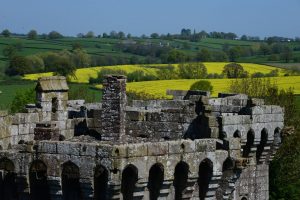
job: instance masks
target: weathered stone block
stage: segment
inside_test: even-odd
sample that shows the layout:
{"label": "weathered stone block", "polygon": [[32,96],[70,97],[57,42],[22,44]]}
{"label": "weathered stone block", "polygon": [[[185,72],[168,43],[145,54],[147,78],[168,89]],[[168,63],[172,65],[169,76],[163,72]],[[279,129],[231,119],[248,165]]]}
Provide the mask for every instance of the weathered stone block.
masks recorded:
{"label": "weathered stone block", "polygon": [[18,126],[19,130],[19,134],[29,134],[30,130],[30,125],[28,124],[19,124]]}
{"label": "weathered stone block", "polygon": [[57,142],[51,142],[39,141],[41,142],[37,143],[38,147],[38,152],[43,153],[52,154],[56,154],[57,152]]}
{"label": "weathered stone block", "polygon": [[146,119],[146,113],[142,111],[128,111],[126,112],[126,116],[128,119],[126,120],[137,121],[145,121]]}
{"label": "weathered stone block", "polygon": [[152,156],[165,155],[168,153],[168,143],[165,143],[159,142],[157,143],[147,143],[148,152],[148,156]]}
{"label": "weathered stone block", "polygon": [[117,145],[113,147],[112,153],[111,151],[113,157],[127,157],[128,155],[128,146],[126,145]]}
{"label": "weathered stone block", "polygon": [[57,152],[58,154],[75,155],[79,156],[80,154],[81,149],[81,145],[80,143],[68,142],[61,142],[57,144]]}
{"label": "weathered stone block", "polygon": [[140,157],[145,156],[147,155],[148,147],[146,144],[130,144],[132,145],[128,145],[128,156],[131,157]]}
{"label": "weathered stone block", "polygon": [[84,156],[88,156],[95,157],[97,152],[97,145],[95,144],[82,144],[81,147],[80,155]]}
{"label": "weathered stone block", "polygon": [[213,139],[197,139],[199,140],[194,140],[195,142],[196,151],[201,152],[207,151],[210,152],[216,150],[216,141]]}

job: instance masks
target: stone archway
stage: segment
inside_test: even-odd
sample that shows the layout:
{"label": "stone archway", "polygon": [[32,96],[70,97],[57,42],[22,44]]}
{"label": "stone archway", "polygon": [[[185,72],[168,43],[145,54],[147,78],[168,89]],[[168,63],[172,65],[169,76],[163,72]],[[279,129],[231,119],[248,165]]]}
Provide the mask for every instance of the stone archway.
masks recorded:
{"label": "stone archway", "polygon": [[234,138],[241,138],[241,132],[238,130],[236,130],[233,135]]}
{"label": "stone archway", "polygon": [[281,135],[281,131],[279,127],[277,127],[274,131],[274,140],[273,144],[276,146],[280,146],[279,145],[282,141]]}
{"label": "stone archway", "polygon": [[160,191],[162,187],[164,179],[164,168],[162,164],[158,163],[156,163],[150,168],[149,173],[148,188],[149,190],[150,200],[157,200],[160,194]]}
{"label": "stone archway", "polygon": [[207,158],[200,163],[199,168],[198,177],[199,195],[200,200],[204,200],[207,194],[209,188],[209,184],[213,175],[213,165],[212,161]]}
{"label": "stone archway", "polygon": [[97,200],[104,200],[108,199],[108,178],[109,174],[107,169],[103,166],[101,165],[97,165],[99,166],[96,166],[94,174],[94,199]]}
{"label": "stone archway", "polygon": [[33,200],[38,200],[43,199],[47,200],[50,199],[49,193],[49,189],[47,179],[47,167],[43,161],[39,160],[34,160],[36,161],[33,161],[30,167],[29,172],[30,192],[30,198]]}
{"label": "stone archway", "polygon": [[175,190],[175,200],[180,200],[182,199],[182,195],[187,186],[188,181],[189,165],[186,163],[182,161],[181,161],[176,165],[174,175],[174,183],[173,183]]}
{"label": "stone archway", "polygon": [[223,199],[225,196],[227,200],[230,197],[227,197],[231,194],[234,188],[233,189],[232,183],[234,180],[235,176],[234,172],[235,164],[234,160],[232,158],[228,157],[223,163],[222,171],[222,175],[221,179],[219,183],[219,187],[217,190],[216,195],[216,199],[219,200],[223,200]]}
{"label": "stone archway", "polygon": [[62,187],[63,199],[66,200],[80,200],[81,198],[81,192],[79,179],[80,177],[79,169],[77,165],[70,161],[67,162],[63,164],[61,179],[62,177]]}
{"label": "stone archway", "polygon": [[14,171],[15,169],[15,167],[12,161],[7,158],[4,158],[0,159],[0,199],[7,200],[13,200],[18,199],[17,190],[16,179],[16,175]]}
{"label": "stone archway", "polygon": [[256,155],[256,159],[257,163],[258,163],[261,157],[265,147],[267,143],[268,137],[268,133],[267,129],[264,128],[261,132],[261,138],[260,143],[257,148]]}
{"label": "stone archway", "polygon": [[138,170],[134,165],[130,164],[127,166],[126,166],[122,173],[122,177],[121,190],[123,196],[123,200],[132,200],[133,198],[134,192],[136,188],[136,184],[138,180]]}
{"label": "stone archway", "polygon": [[253,130],[252,129],[248,131],[247,136],[247,141],[244,147],[243,148],[243,157],[249,157],[250,151],[251,153],[251,148],[252,148],[254,144],[255,134]]}

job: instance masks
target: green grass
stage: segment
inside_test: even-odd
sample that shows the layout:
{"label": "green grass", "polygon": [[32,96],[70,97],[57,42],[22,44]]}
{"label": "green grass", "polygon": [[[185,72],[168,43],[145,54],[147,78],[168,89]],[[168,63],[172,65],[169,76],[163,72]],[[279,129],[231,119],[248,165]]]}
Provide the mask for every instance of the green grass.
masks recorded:
{"label": "green grass", "polygon": [[16,93],[18,92],[25,91],[23,90],[34,88],[35,84],[33,81],[32,83],[20,84],[1,84],[0,87],[0,91],[2,92],[0,95],[0,100],[1,98],[0,105],[0,109],[6,109],[8,106],[12,101]]}
{"label": "green grass", "polygon": [[[0,95],[0,109],[7,109],[15,96],[17,92],[21,92],[25,90],[34,88],[36,84],[35,82],[24,82],[26,83],[12,84],[5,84],[1,83],[0,86],[0,91],[2,92]],[[69,84],[70,90],[71,91],[72,91],[84,88],[84,89],[88,89],[88,93],[89,95],[93,95],[95,97],[95,101],[98,102],[100,101],[102,97],[102,93],[100,90],[96,90],[90,87],[89,85],[85,84]]]}
{"label": "green grass", "polygon": [[297,95],[295,96],[296,100],[296,106],[298,111],[300,111],[300,95]]}

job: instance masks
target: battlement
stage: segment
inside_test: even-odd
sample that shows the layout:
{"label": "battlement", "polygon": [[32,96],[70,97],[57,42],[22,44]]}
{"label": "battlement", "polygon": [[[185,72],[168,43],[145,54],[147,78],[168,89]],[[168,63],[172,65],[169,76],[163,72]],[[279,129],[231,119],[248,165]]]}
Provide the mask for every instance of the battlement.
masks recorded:
{"label": "battlement", "polygon": [[[268,166],[281,142],[281,131],[284,125],[284,111],[281,107],[273,105],[265,105],[263,100],[251,98],[242,94],[220,94],[218,98],[211,98],[209,92],[170,90],[166,93],[174,96],[173,100],[133,100],[131,105],[127,104],[126,89],[126,76],[107,76],[104,81],[102,102],[85,104],[84,100],[68,100],[68,86],[64,77],[49,77],[39,79],[36,87],[37,97],[36,104],[27,105],[24,113],[10,114],[0,111],[0,170],[3,177],[11,177],[10,182],[2,180],[6,193],[0,192],[0,199],[67,199],[71,196],[78,199],[229,199],[268,199]],[[17,186],[18,192],[13,191]]]}

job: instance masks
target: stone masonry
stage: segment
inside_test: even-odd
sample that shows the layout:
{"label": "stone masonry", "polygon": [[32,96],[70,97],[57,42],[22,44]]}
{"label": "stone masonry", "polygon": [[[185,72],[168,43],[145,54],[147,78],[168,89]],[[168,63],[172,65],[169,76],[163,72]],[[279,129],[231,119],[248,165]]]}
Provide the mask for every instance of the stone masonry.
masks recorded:
{"label": "stone masonry", "polygon": [[129,104],[126,97],[126,76],[107,76],[103,84],[103,98],[101,103],[86,103],[82,100],[68,100],[68,86],[64,77],[39,78],[36,88],[36,103],[27,105],[24,112],[11,115],[4,111],[0,111],[0,199],[7,200],[27,199],[40,200],[114,199],[131,200],[174,200],[187,199],[200,200],[204,199],[211,200],[231,199],[238,200],[265,200],[269,198],[269,164],[281,142],[281,131],[284,125],[284,112],[281,107],[273,105],[265,105],[263,100],[251,98],[242,94],[219,94],[219,98],[211,98],[209,92],[197,91],[166,91],[173,96],[173,100],[152,100],[146,101],[134,100]]}

